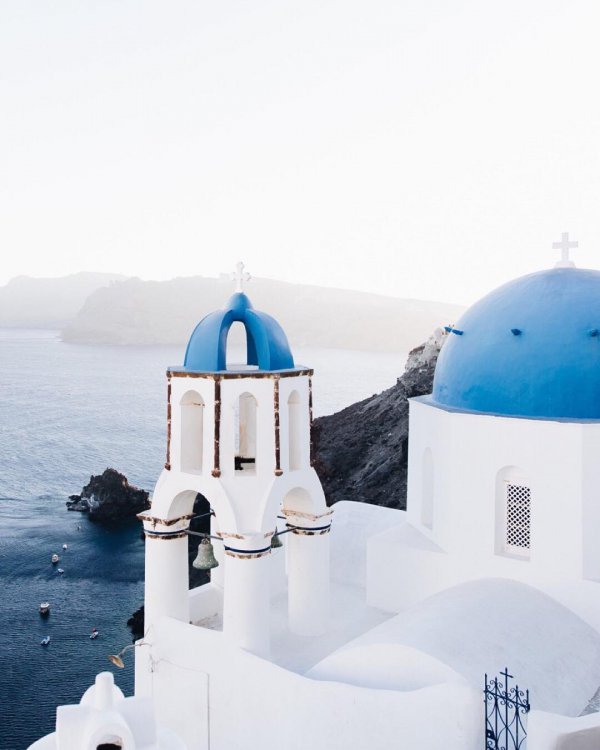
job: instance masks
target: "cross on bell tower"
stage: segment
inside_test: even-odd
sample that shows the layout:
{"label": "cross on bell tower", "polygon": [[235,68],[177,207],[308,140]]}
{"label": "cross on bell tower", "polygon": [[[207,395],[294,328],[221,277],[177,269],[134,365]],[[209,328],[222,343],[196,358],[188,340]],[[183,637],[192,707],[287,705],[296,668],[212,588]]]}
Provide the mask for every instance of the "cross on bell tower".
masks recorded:
{"label": "cross on bell tower", "polygon": [[243,293],[244,289],[244,283],[250,281],[252,277],[249,273],[244,271],[245,266],[243,262],[239,261],[236,265],[236,271],[231,274],[231,279],[236,282],[236,293]]}
{"label": "cross on bell tower", "polygon": [[555,265],[556,268],[572,268],[576,266],[569,256],[569,250],[578,247],[578,242],[569,240],[569,232],[563,232],[561,236],[561,240],[552,244],[553,249],[557,249],[561,250],[561,258]]}

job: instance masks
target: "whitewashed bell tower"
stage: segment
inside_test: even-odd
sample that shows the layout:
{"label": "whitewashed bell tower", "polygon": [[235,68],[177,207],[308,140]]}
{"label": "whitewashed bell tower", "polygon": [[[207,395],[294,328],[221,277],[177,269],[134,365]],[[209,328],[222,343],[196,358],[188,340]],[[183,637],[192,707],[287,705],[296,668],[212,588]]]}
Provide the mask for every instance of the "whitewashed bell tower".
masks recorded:
{"label": "whitewashed bell tower", "polygon": [[[271,548],[274,531],[286,531],[289,630],[300,635],[317,635],[327,629],[329,600],[329,533],[331,516],[318,478],[310,463],[311,386],[312,370],[295,365],[284,331],[272,317],[254,309],[242,286],[249,278],[238,263],[235,292],[224,308],[206,316],[196,327],[188,343],[183,366],[168,369],[168,436],[167,463],[157,483],[150,510],[141,515],[146,537],[146,565],[145,630],[150,641],[153,626],[162,615],[196,623],[222,613],[224,638],[261,656],[269,653],[271,583],[275,558],[285,552]],[[187,532],[197,492],[208,498],[213,514],[211,532],[219,566],[212,571],[210,583],[188,592]],[[241,364],[227,362],[227,340],[233,323],[242,324],[246,335],[246,358]]]}

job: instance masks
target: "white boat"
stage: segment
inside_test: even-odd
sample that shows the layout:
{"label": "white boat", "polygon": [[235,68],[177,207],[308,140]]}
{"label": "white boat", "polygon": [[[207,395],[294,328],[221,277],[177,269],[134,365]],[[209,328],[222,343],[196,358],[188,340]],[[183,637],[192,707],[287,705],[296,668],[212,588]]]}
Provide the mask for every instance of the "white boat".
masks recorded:
{"label": "white boat", "polygon": [[99,631],[95,628],[93,628],[91,633],[89,637],[93,640],[94,639],[96,639],[99,635]]}
{"label": "white boat", "polygon": [[68,546],[65,542],[62,546],[63,551],[68,549]]}
{"label": "white boat", "polygon": [[60,574],[64,574],[64,569],[60,568],[58,568],[57,571]]}
{"label": "white boat", "polygon": [[40,615],[45,616],[49,615],[50,611],[50,606],[49,602],[44,602],[40,603],[39,608]]}
{"label": "white boat", "polygon": [[50,643],[50,635],[49,637],[48,635],[44,637],[41,642],[40,642],[42,646],[48,646]]}
{"label": "white boat", "polygon": [[60,557],[56,553],[52,555],[51,560],[52,564],[56,564],[60,561]]}

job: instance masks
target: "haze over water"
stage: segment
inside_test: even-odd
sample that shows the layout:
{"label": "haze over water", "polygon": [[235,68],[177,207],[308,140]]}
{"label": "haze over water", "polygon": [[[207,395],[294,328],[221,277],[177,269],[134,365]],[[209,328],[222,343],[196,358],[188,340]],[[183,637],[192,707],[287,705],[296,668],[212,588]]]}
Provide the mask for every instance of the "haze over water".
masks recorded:
{"label": "haze over water", "polygon": [[[126,620],[143,601],[143,545],[138,524],[110,531],[90,523],[84,515],[66,512],[67,495],[79,492],[91,475],[111,466],[121,471],[135,484],[151,491],[164,463],[166,418],[166,367],[182,362],[183,350],[179,347],[126,347],[75,346],[62,343],[56,332],[0,329],[0,524],[0,576],[4,600],[0,612],[0,750],[24,750],[33,741],[54,728],[55,705],[78,701],[98,671],[111,668],[105,657],[132,641]],[[330,413],[392,385],[404,369],[404,357],[397,354],[376,354],[344,351],[296,349],[296,361],[315,368],[314,389],[315,416]],[[124,671],[115,676],[127,696],[133,692],[133,658],[130,654]],[[40,601],[48,599],[52,606],[50,619],[42,620],[37,612]],[[49,560],[53,552],[59,553],[65,573],[61,577]],[[102,635],[94,642],[89,639],[90,628],[97,627]],[[48,633],[51,637],[51,645],[44,650],[39,641]]]}

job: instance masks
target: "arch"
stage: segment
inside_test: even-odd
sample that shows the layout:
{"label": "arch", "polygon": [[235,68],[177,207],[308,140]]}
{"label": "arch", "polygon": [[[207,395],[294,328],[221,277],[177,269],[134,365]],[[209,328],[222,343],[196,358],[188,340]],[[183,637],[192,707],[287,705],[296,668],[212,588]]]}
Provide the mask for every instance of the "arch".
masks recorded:
{"label": "arch", "polygon": [[274,482],[269,493],[264,500],[260,517],[261,531],[273,530],[276,524],[277,517],[282,508],[286,510],[294,510],[316,516],[320,516],[326,513],[328,509],[324,493],[318,477],[313,468],[308,471],[303,471],[300,475],[296,474],[285,473]]}
{"label": "arch", "polygon": [[225,365],[226,369],[231,369],[235,370],[241,367],[245,368],[250,366],[256,369],[256,365],[251,360],[252,341],[249,337],[247,327],[240,321],[234,321],[228,329],[226,333],[226,342]]}
{"label": "arch", "polygon": [[530,558],[531,542],[532,495],[531,483],[525,471],[516,466],[505,466],[497,472],[495,486],[495,553],[526,560]]}
{"label": "arch", "polygon": [[256,399],[250,392],[243,392],[237,399],[234,406],[234,430],[235,434],[234,457],[234,471],[245,471],[249,473],[254,472],[257,458],[257,416],[258,404]]}
{"label": "arch", "polygon": [[115,746],[121,750],[135,750],[135,740],[129,727],[125,724],[124,720],[119,717],[119,719],[106,722],[103,726],[98,728],[89,735],[85,746],[85,750],[98,750],[98,748]]}
{"label": "arch", "polygon": [[429,529],[433,529],[434,515],[434,465],[432,452],[429,447],[424,450],[421,469],[422,473],[421,486],[421,523]]}
{"label": "arch", "polygon": [[219,520],[219,527],[225,531],[237,531],[236,517],[230,503],[226,492],[220,480],[204,475],[189,476],[185,477],[174,475],[170,472],[164,471],[155,488],[150,511],[151,516],[162,519],[171,520],[192,514],[195,500],[198,493],[202,494],[209,502]]}
{"label": "arch", "polygon": [[183,396],[180,401],[180,470],[186,472],[201,472],[203,461],[203,443],[204,401],[197,391],[189,390]]}
{"label": "arch", "polygon": [[302,459],[302,436],[301,413],[301,402],[299,392],[293,389],[288,399],[288,467],[290,471],[301,469]]}

